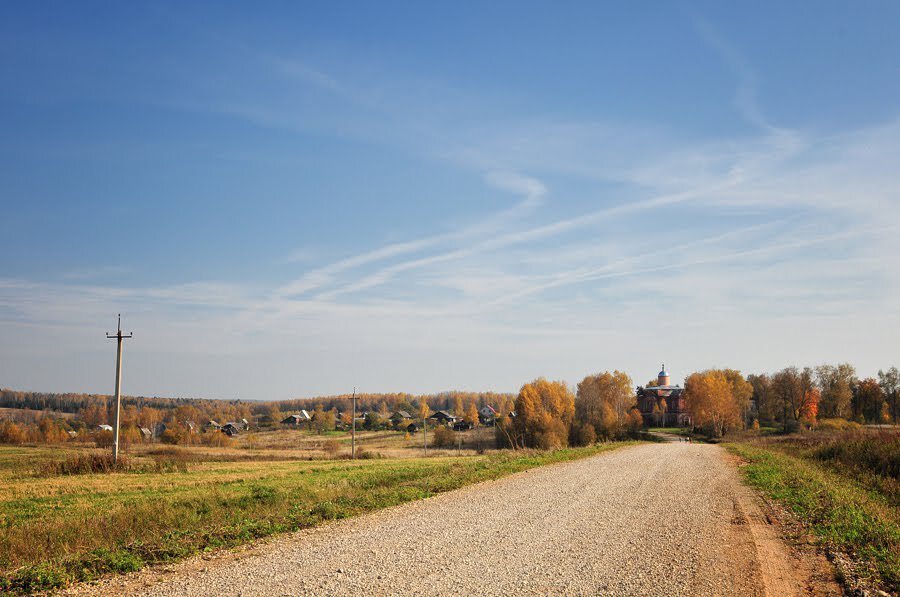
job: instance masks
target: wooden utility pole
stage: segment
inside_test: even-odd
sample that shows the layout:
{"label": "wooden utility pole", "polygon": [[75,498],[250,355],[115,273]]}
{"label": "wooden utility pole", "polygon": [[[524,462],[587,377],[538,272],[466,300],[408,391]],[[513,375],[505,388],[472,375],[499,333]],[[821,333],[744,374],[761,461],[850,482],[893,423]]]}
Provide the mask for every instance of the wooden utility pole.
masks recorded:
{"label": "wooden utility pole", "polygon": [[355,459],[355,448],[356,426],[356,396],[355,387],[353,388],[352,403],[352,432],[351,455],[351,459]]}
{"label": "wooden utility pole", "polygon": [[121,398],[121,372],[123,339],[133,338],[133,332],[123,336],[121,328],[121,316],[119,313],[118,318],[117,333],[114,335],[107,333],[106,337],[109,339],[117,339],[117,355],[116,368],[115,391],[115,400],[116,404],[115,408],[114,425],[113,452],[114,463],[118,463]]}

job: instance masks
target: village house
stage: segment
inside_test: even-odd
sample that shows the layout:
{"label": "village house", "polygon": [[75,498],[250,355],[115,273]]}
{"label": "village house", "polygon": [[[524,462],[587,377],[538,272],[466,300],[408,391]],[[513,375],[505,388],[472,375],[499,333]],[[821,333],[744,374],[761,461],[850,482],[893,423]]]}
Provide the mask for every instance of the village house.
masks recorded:
{"label": "village house", "polygon": [[413,417],[407,411],[403,410],[396,410],[391,416],[389,420],[396,427],[398,427],[409,421],[412,421]]}
{"label": "village house", "polygon": [[229,422],[221,427],[221,432],[226,434],[227,436],[232,437],[238,434],[241,429],[241,424],[234,422]]}
{"label": "village house", "polygon": [[306,423],[308,424],[311,420],[311,416],[306,410],[302,410],[298,413],[294,414],[288,416],[280,422],[283,424],[296,427],[302,424]]}
{"label": "village house", "polygon": [[457,422],[459,418],[449,413],[445,410],[438,410],[427,419],[445,425],[451,425]]}
{"label": "village house", "polygon": [[479,422],[483,425],[493,425],[496,417],[496,412],[494,408],[488,405],[484,405],[478,410]]}

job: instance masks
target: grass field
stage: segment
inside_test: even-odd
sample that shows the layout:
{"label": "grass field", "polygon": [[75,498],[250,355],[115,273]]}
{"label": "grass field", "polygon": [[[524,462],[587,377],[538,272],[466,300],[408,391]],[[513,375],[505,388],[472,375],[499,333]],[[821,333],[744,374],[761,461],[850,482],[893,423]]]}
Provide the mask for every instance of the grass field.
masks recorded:
{"label": "grass field", "polygon": [[131,472],[104,474],[54,475],[49,464],[72,457],[73,448],[0,447],[0,472],[5,481],[0,488],[0,591],[27,592],[46,590],[109,573],[134,571],[150,563],[181,559],[197,552],[240,544],[266,535],[295,530],[424,497],[545,464],[581,458],[627,444],[607,444],[594,447],[543,453],[496,453],[487,455],[394,459],[314,461],[285,460],[284,450],[267,450],[268,459],[230,459],[231,452],[248,453],[238,448],[217,452],[210,448],[146,451],[130,455]]}
{"label": "grass field", "polygon": [[844,579],[850,584],[879,587],[891,593],[900,592],[900,494],[897,475],[900,462],[900,434],[893,432],[813,433],[760,439],[726,445],[730,450],[748,462],[743,471],[750,484],[786,506],[797,516],[829,551],[847,556],[853,564],[846,572],[855,578]]}

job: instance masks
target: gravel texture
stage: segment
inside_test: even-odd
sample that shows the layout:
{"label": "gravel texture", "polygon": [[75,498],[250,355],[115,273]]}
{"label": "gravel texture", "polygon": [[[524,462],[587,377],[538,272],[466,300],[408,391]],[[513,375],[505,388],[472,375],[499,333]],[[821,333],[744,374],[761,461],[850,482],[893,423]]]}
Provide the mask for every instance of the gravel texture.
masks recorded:
{"label": "gravel texture", "polygon": [[389,595],[480,594],[750,595],[767,593],[751,531],[738,505],[741,489],[734,466],[727,461],[723,449],[710,445],[672,443],[638,445],[582,460],[540,468],[397,507],[281,537],[207,561],[199,557],[171,567],[77,588],[72,592],[165,595],[336,595],[359,594]]}

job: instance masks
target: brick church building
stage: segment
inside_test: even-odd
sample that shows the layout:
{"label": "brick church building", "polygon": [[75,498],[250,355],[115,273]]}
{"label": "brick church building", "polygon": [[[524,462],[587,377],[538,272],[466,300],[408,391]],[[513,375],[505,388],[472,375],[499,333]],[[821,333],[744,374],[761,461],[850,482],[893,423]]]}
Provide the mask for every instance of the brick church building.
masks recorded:
{"label": "brick church building", "polygon": [[649,383],[646,388],[639,386],[636,391],[637,397],[637,405],[646,426],[691,426],[691,418],[686,409],[683,389],[678,385],[671,385],[669,374],[663,364],[655,385]]}

